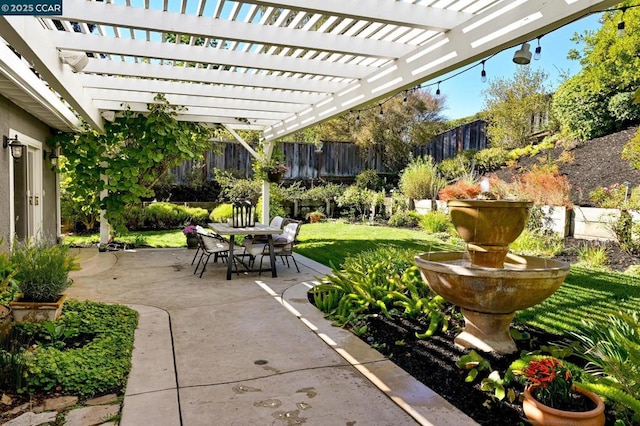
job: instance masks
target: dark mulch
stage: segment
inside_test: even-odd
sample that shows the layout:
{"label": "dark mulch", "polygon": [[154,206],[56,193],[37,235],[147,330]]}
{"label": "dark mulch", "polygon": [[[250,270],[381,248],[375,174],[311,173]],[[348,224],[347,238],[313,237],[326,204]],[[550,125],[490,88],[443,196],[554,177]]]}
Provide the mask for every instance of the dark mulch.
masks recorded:
{"label": "dark mulch", "polygon": [[[547,164],[552,162],[558,164],[560,173],[567,176],[568,181],[572,186],[572,204],[583,206],[592,206],[588,194],[599,186],[609,187],[615,184],[622,184],[627,181],[634,187],[640,185],[640,170],[632,169],[626,160],[622,160],[621,155],[624,145],[630,141],[636,134],[638,130],[638,125],[618,132],[569,147],[559,146],[551,150],[545,151],[534,157],[526,157],[519,159],[516,168],[506,168],[496,173],[502,178],[509,180],[511,176],[529,168],[535,164]],[[564,158],[573,158],[568,162],[557,161],[565,150]]]}
{"label": "dark mulch", "polygon": [[[492,398],[491,394],[480,389],[481,378],[487,377],[490,372],[480,373],[473,383],[467,383],[465,379],[467,372],[457,367],[456,362],[470,350],[456,347],[453,340],[459,330],[451,330],[445,334],[440,333],[426,339],[417,339],[414,334],[424,332],[426,324],[399,318],[389,319],[380,315],[368,318],[368,332],[360,337],[367,342],[415,378],[433,390],[481,425],[528,425],[529,423],[524,415],[519,396],[523,390],[521,385],[515,382],[508,385],[518,396],[513,403],[506,398],[501,401]],[[491,365],[492,369],[500,371],[501,377],[512,362],[519,358],[520,351],[538,349],[542,345],[552,344],[561,342],[563,338],[531,327],[520,325],[518,329],[531,335],[531,339],[517,341],[518,353],[509,355],[479,352]],[[607,411],[607,425],[613,425],[615,420],[613,412]],[[572,363],[581,361],[576,359],[571,359]]]}

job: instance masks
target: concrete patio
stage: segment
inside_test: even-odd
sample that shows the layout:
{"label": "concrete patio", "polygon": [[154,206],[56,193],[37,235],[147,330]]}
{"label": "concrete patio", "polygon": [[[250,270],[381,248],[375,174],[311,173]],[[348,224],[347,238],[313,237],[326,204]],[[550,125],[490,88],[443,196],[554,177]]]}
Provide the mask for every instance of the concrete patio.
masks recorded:
{"label": "concrete patio", "polygon": [[476,423],[349,332],[332,326],[307,300],[306,293],[315,279],[329,272],[327,267],[296,254],[302,273],[278,263],[278,279],[268,274],[242,274],[227,282],[225,265],[211,262],[202,278],[193,275],[193,249],[145,249],[94,254],[82,261],[83,269],[73,273],[74,284],[69,290],[70,297],[131,305],[140,312],[140,322],[136,335],[132,369],[124,401],[121,425],[261,425],[265,424],[356,425],[468,425]]}

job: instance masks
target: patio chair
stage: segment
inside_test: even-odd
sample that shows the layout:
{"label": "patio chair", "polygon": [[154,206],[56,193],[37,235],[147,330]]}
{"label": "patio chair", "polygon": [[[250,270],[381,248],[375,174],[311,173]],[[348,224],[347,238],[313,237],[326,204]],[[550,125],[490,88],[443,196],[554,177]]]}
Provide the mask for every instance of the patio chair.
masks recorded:
{"label": "patio chair", "polygon": [[[191,265],[193,265],[199,253],[201,252],[202,248],[201,249],[202,244],[200,244],[200,240],[198,237],[198,244],[197,249],[192,260]],[[196,227],[196,234],[200,233],[204,233],[208,234],[208,232],[202,226],[198,225]]]}
{"label": "patio chair", "polygon": [[196,274],[201,264],[202,264],[202,269],[199,276],[201,279],[211,255],[214,255],[214,263],[219,259],[227,260],[227,256],[229,256],[229,249],[230,245],[229,241],[218,235],[204,231],[202,232],[197,232],[201,254],[198,262],[194,271],[194,275]]}
{"label": "patio chair", "polygon": [[[273,247],[275,256],[279,256],[285,265],[285,259],[287,267],[290,268],[289,258],[292,259],[296,268],[297,272],[301,272],[293,255],[293,249],[297,241],[297,237],[301,227],[301,222],[294,221],[290,221],[284,226],[282,234],[273,236]],[[260,269],[262,269],[262,265],[264,257],[269,255],[269,249],[268,244],[263,244],[260,252],[252,250],[256,255],[261,255]]]}
{"label": "patio chair", "polygon": [[[242,245],[246,248],[256,244],[267,243],[268,239],[267,235],[249,235],[244,238]],[[284,223],[284,218],[280,216],[275,216],[271,221],[269,225],[271,227],[282,228]],[[274,235],[274,239],[278,235]]]}

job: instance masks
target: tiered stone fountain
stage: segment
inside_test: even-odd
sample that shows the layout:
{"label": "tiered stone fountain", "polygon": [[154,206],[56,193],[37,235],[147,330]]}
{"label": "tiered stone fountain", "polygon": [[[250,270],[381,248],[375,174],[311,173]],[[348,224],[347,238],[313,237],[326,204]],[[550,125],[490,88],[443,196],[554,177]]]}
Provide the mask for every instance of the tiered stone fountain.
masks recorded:
{"label": "tiered stone fountain", "polygon": [[532,202],[485,200],[451,200],[448,205],[452,220],[457,231],[467,244],[467,252],[431,252],[418,255],[415,259],[425,281],[431,289],[452,303],[460,307],[465,320],[465,328],[455,339],[456,344],[468,348],[473,347],[487,352],[514,353],[517,349],[509,331],[511,322],[517,310],[525,309],[540,303],[555,292],[563,282],[571,267],[568,263],[530,256],[519,256],[508,252],[508,245],[514,241],[524,229]]}

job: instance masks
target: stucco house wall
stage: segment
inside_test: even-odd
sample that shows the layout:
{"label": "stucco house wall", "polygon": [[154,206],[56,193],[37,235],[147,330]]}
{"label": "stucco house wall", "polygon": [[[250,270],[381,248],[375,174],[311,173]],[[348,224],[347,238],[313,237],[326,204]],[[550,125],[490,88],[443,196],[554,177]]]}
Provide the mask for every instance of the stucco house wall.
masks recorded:
{"label": "stucco house wall", "polygon": [[[43,144],[39,153],[42,157],[42,194],[39,200],[42,204],[42,223],[38,225],[42,235],[48,238],[55,238],[59,236],[59,211],[57,197],[57,175],[52,169],[48,158],[44,158],[44,151],[51,152],[46,143],[52,135],[51,128],[0,94],[0,135],[14,137],[16,132]],[[28,202],[25,184],[27,171],[25,165],[25,159],[14,160],[11,155],[10,148],[0,150],[0,240],[3,240],[0,249],[5,251],[8,247],[8,242],[14,237],[23,238],[27,236],[25,208]],[[11,169],[10,162],[13,162],[15,178],[13,195],[15,210],[13,216],[15,227],[15,234],[11,236],[11,190],[12,180],[10,175]]]}

